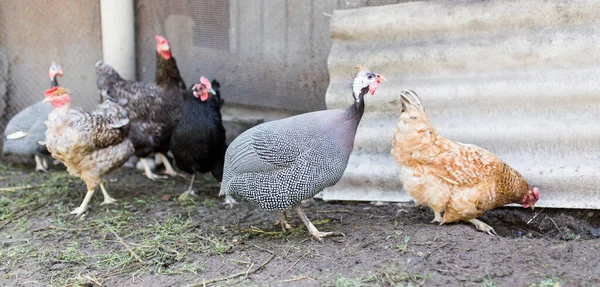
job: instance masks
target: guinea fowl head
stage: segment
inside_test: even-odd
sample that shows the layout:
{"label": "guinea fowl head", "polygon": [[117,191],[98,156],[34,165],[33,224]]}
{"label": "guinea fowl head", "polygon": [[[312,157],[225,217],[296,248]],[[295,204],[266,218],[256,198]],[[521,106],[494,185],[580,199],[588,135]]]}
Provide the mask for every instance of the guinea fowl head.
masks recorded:
{"label": "guinea fowl head", "polygon": [[211,82],[208,79],[201,75],[200,79],[200,83],[195,85],[192,87],[193,93],[194,96],[202,101],[206,101],[209,97],[209,92],[211,95],[215,95],[217,93],[213,90]]}
{"label": "guinea fowl head", "polygon": [[53,61],[51,65],[49,71],[49,75],[50,79],[54,79],[58,76],[62,77],[63,76],[63,72],[61,66]]}
{"label": "guinea fowl head", "polygon": [[379,83],[387,82],[386,78],[379,74],[375,73],[364,67],[360,65],[357,66],[358,71],[354,78],[352,86],[353,88],[353,95],[356,101],[359,102],[363,95],[369,92],[373,95],[378,87]]}
{"label": "guinea fowl head", "polygon": [[155,34],[155,38],[157,43],[157,50],[158,54],[162,56],[165,60],[169,60],[171,57],[170,45],[168,41],[163,37]]}
{"label": "guinea fowl head", "polygon": [[68,109],[70,107],[71,99],[68,93],[69,92],[66,88],[60,87],[53,87],[47,90],[46,89],[45,95],[44,93],[45,98],[42,102],[50,102],[54,107],[59,108],[66,108]]}

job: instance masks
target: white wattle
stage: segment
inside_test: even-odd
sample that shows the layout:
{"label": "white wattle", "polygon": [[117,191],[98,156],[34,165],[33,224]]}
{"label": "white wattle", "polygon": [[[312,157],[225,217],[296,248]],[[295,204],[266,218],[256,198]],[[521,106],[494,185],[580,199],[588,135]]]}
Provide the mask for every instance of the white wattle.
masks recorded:
{"label": "white wattle", "polygon": [[6,139],[9,140],[13,140],[23,138],[27,136],[28,134],[25,132],[21,131],[17,131],[17,132],[12,133],[6,136]]}

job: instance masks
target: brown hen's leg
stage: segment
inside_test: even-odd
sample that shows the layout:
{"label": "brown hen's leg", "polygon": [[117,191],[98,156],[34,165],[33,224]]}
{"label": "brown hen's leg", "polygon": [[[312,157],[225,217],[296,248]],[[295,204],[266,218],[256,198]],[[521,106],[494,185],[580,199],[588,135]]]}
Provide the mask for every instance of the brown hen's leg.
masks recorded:
{"label": "brown hen's leg", "polygon": [[441,223],[443,218],[441,214],[442,213],[434,210],[433,213],[434,211],[435,216],[433,220],[432,219],[431,223]]}
{"label": "brown hen's leg", "polygon": [[117,200],[111,197],[106,190],[102,183],[100,183],[100,187],[104,197],[104,201],[100,204],[102,205],[111,204],[117,202]]}
{"label": "brown hen's leg", "polygon": [[36,164],[36,171],[40,171],[45,172],[47,171],[47,165],[48,164],[44,165],[44,160],[46,159],[41,159],[39,155],[35,154],[34,157]]}
{"label": "brown hen's leg", "polygon": [[167,157],[161,153],[157,153],[158,156],[162,162],[165,168],[165,174],[169,175],[170,176],[177,176],[179,175],[174,169],[170,163]]}
{"label": "brown hen's leg", "polygon": [[144,167],[145,173],[145,174],[148,178],[152,180],[159,179],[165,179],[169,177],[165,176],[160,176],[153,173],[150,168],[147,161],[151,160],[147,158],[143,158],[141,159],[140,159]]}
{"label": "brown hen's leg", "polygon": [[292,227],[289,223],[288,220],[287,211],[282,211],[278,213],[278,219],[275,223],[275,225],[281,225],[282,231],[285,232],[289,229],[293,228]]}
{"label": "brown hen's leg", "polygon": [[87,211],[89,202],[91,199],[95,191],[96,190],[88,190],[86,195],[83,201],[80,206],[75,209],[71,212],[72,215],[73,213],[76,217],[81,215]]}
{"label": "brown hen's leg", "polygon": [[316,238],[318,241],[323,242],[323,238],[327,237],[336,236],[345,236],[343,233],[339,232],[320,232],[312,223],[306,216],[304,212],[302,210],[300,205],[297,205],[293,207],[303,222],[307,227],[312,236]]}
{"label": "brown hen's leg", "polygon": [[476,219],[470,219],[469,222],[475,225],[475,227],[479,230],[487,233],[488,234],[493,236],[497,234],[492,227],[481,221]]}

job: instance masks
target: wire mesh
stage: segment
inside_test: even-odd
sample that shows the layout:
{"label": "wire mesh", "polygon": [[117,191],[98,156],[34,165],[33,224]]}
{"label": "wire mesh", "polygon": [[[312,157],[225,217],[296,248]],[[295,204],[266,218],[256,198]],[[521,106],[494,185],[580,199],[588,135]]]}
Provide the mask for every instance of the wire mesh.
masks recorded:
{"label": "wire mesh", "polygon": [[330,48],[329,24],[333,10],[373,6],[405,2],[398,0],[361,0],[347,1],[325,0],[205,0],[172,1],[167,4],[161,1],[137,0],[136,5],[136,25],[138,78],[145,81],[153,81],[155,70],[155,34],[165,36],[170,42],[174,57],[187,84],[196,83],[201,75],[220,80],[223,98],[229,103],[301,112],[325,109],[325,95],[329,80],[327,68],[327,58]]}
{"label": "wire mesh", "polygon": [[0,131],[3,132],[8,121],[11,117],[24,108],[43,99],[43,92],[51,86],[48,71],[52,61],[59,63],[64,71],[64,78],[58,78],[59,83],[70,89],[74,106],[80,106],[89,109],[97,102],[94,63],[102,58],[100,15],[99,0],[87,1],[71,1],[51,0],[37,1],[3,0],[0,6]]}

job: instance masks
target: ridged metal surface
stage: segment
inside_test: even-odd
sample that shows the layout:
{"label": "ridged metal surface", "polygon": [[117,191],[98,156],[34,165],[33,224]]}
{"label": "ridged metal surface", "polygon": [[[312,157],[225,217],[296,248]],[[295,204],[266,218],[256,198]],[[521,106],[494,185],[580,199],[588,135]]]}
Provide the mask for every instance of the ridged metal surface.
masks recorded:
{"label": "ridged metal surface", "polygon": [[351,68],[359,62],[386,76],[389,82],[381,85],[375,96],[366,98],[366,111],[356,136],[355,149],[343,179],[336,186],[325,191],[322,198],[330,200],[364,200],[405,201],[411,199],[401,188],[396,165],[390,155],[392,136],[400,109],[399,94],[402,89],[412,89],[420,95],[432,122],[441,135],[456,141],[475,144],[491,151],[520,172],[532,185],[539,186],[542,195],[537,206],[579,208],[600,208],[600,80],[600,19],[596,16],[600,8],[600,1],[573,1],[435,1],[407,3],[334,12],[331,25],[332,48],[328,60],[330,79],[326,100],[328,108],[347,107],[352,101],[348,85]]}

